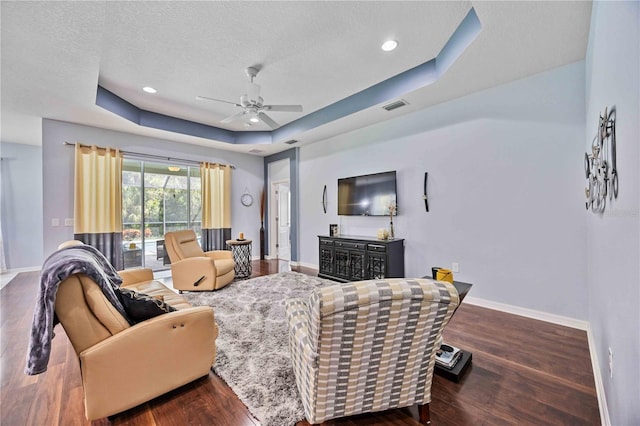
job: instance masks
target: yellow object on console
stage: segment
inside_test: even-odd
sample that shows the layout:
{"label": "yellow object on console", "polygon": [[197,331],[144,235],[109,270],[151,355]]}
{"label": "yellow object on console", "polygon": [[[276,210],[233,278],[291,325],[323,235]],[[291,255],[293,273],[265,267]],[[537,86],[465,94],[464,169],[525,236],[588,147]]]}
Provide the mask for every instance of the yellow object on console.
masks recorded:
{"label": "yellow object on console", "polygon": [[435,279],[438,281],[444,281],[449,282],[453,284],[453,274],[451,270],[441,268],[437,270]]}

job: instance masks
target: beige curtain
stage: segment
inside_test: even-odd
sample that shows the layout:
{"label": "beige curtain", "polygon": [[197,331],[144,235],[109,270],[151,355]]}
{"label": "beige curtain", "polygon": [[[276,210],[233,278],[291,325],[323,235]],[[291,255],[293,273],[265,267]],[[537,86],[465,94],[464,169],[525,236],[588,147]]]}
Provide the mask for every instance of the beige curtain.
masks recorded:
{"label": "beige curtain", "polygon": [[204,251],[224,249],[227,240],[231,238],[231,166],[205,162],[200,165],[201,177],[202,205],[202,247]]}
{"label": "beige curtain", "polygon": [[118,149],[106,148],[76,144],[75,157],[74,238],[82,241],[99,249],[116,269],[123,269],[122,246],[122,171],[123,157]]}

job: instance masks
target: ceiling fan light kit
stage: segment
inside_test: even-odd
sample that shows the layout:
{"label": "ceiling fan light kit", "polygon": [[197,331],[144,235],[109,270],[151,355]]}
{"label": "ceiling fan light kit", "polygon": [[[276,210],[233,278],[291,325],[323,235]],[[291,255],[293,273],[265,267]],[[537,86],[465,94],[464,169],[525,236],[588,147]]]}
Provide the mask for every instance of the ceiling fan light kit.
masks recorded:
{"label": "ceiling fan light kit", "polygon": [[241,120],[245,120],[245,128],[246,126],[246,121],[253,123],[263,122],[272,129],[276,129],[280,127],[278,123],[266,114],[265,111],[284,112],[303,112],[302,105],[264,105],[264,101],[260,94],[261,86],[252,81],[257,76],[259,69],[255,67],[248,67],[245,71],[250,80],[246,86],[245,94],[240,96],[240,103],[223,100],[202,96],[195,96],[199,100],[207,100],[231,104],[242,109],[242,110],[220,121],[225,124]]}

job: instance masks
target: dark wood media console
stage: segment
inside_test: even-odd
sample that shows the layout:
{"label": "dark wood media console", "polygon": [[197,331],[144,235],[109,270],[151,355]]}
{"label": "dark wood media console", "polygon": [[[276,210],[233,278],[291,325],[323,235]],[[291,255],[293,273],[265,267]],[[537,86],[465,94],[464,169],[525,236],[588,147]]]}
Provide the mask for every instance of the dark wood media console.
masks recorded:
{"label": "dark wood media console", "polygon": [[381,240],[358,236],[327,236],[319,235],[319,272],[317,276],[343,282],[387,278],[399,278],[404,277],[404,239]]}

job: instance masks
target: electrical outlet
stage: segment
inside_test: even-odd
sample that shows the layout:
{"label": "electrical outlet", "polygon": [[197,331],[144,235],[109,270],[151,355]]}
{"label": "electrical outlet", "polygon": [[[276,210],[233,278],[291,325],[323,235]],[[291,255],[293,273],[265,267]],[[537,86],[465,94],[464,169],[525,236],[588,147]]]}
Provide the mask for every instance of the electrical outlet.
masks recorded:
{"label": "electrical outlet", "polygon": [[455,273],[459,272],[459,263],[455,262],[453,262],[452,265],[452,272],[457,272]]}
{"label": "electrical outlet", "polygon": [[70,227],[74,226],[74,219],[72,218],[65,218],[64,223],[64,224],[66,227]]}
{"label": "electrical outlet", "polygon": [[610,346],[608,349],[608,363],[609,373],[611,380],[613,377],[613,354],[612,349]]}
{"label": "electrical outlet", "polygon": [[60,222],[59,218],[52,218],[51,222],[51,226],[53,227],[57,227],[60,226]]}

